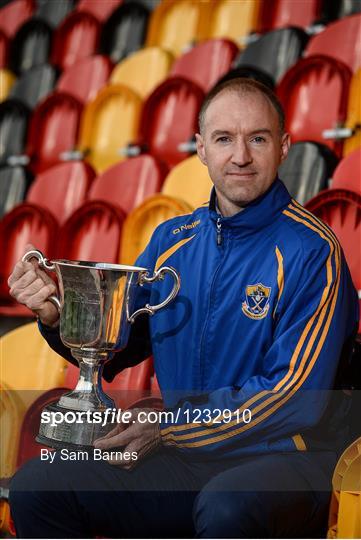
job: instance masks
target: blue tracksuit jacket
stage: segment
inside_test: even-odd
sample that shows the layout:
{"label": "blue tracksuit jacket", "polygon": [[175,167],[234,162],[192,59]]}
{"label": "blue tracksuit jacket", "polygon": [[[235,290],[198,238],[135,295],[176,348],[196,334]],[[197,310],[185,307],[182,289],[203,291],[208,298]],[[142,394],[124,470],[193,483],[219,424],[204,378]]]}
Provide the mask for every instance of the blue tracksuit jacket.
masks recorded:
{"label": "blue tracksuit jacket", "polygon": [[[152,346],[155,369],[166,407],[175,413],[160,424],[163,444],[176,447],[184,453],[214,456],[220,453],[232,457],[268,452],[304,450],[315,447],[329,448],[341,427],[328,413],[332,402],[330,390],[334,388],[341,356],[347,354],[358,322],[358,299],[340,245],[330,229],[291,198],[283,183],[278,178],[265,194],[232,217],[222,217],[216,212],[214,191],[210,202],[189,215],[177,217],[159,225],[144,253],[138,258],[137,265],[153,269],[169,264],[180,273],[181,289],[175,301],[149,319],[149,335],[135,323],[128,348],[117,354],[105,368],[104,375],[109,380],[120,370],[141,360],[149,354],[149,336]],[[171,277],[143,288],[138,300],[138,308],[147,302],[154,304],[165,298],[172,286]],[[68,357],[55,332],[40,328],[51,346]]]}

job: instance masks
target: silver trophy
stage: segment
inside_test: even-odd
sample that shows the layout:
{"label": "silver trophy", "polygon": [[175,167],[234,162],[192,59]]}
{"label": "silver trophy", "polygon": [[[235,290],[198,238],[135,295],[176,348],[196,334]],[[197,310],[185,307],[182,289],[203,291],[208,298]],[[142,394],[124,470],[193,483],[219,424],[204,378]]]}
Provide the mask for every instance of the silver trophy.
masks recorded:
{"label": "silver trophy", "polygon": [[[47,271],[55,271],[58,278],[60,298],[53,296],[49,297],[60,312],[60,336],[63,343],[70,348],[73,356],[78,362],[80,367],[79,378],[76,388],[45,408],[48,418],[64,418],[64,422],[41,422],[37,441],[53,448],[89,448],[97,438],[104,436],[114,425],[98,420],[106,410],[115,408],[115,402],[103,391],[101,381],[104,364],[114,352],[124,349],[128,341],[131,325],[139,315],[145,313],[151,315],[168,305],[178,294],[180,287],[180,278],[173,268],[165,266],[159,269],[150,277],[147,268],[104,263],[62,260],[48,261],[39,250],[31,250],[24,255],[23,261],[30,261],[33,257],[38,260],[39,267]],[[152,306],[148,304],[134,312],[137,290],[145,284],[164,279],[166,274],[170,274],[174,280],[173,288],[167,298],[159,304]],[[86,413],[86,421],[79,423],[71,423],[65,420],[69,411]]]}

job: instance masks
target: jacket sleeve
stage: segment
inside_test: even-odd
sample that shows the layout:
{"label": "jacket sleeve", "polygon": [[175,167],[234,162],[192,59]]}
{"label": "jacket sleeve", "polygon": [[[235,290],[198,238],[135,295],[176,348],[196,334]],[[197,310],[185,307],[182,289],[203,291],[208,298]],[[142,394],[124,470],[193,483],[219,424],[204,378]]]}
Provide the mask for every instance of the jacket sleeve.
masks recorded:
{"label": "jacket sleeve", "polygon": [[[149,317],[146,315],[140,315],[131,326],[130,334],[127,347],[121,351],[114,353],[110,360],[105,365],[103,371],[103,376],[106,381],[111,382],[117,374],[124,369],[135,365],[141,362],[152,354],[151,344],[149,330]],[[79,365],[73,357],[69,348],[62,343],[59,333],[59,328],[48,328],[39,321],[39,330],[52,349],[74,365]],[[153,271],[156,258],[156,251],[157,239],[155,233],[146,248],[136,261],[135,266],[147,268],[151,274]],[[144,307],[149,300],[150,294],[150,285],[144,285],[143,287],[139,287],[134,310]]]}
{"label": "jacket sleeve", "polygon": [[[237,455],[241,448],[260,445],[266,448],[270,442],[292,437],[301,431],[318,424],[327,406],[334,383],[338,364],[344,344],[353,333],[358,319],[358,300],[340,246],[333,236],[333,240],[320,249],[309,250],[298,273],[293,293],[283,305],[275,322],[272,344],[258,363],[262,368],[257,375],[251,377],[240,387],[228,387],[217,389],[206,395],[184,401],[178,408],[166,412],[161,421],[161,435],[164,446],[174,446],[184,452],[211,453],[220,449],[228,455]],[[232,361],[247,361],[240,358]]]}

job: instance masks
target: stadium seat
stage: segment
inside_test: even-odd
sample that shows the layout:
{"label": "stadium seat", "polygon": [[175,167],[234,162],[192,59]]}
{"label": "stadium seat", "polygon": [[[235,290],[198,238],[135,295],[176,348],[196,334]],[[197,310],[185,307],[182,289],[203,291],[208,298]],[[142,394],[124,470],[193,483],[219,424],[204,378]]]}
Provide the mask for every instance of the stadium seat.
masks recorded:
{"label": "stadium seat", "polygon": [[56,220],[51,214],[42,208],[31,205],[22,204],[6,214],[0,223],[0,251],[3,255],[0,261],[0,315],[9,315],[30,316],[33,314],[25,307],[15,302],[9,294],[9,289],[7,284],[7,280],[13,269],[16,263],[23,255],[26,245],[30,243],[36,246],[50,258],[55,254],[56,243],[58,238],[58,229]]}
{"label": "stadium seat", "polygon": [[29,168],[36,174],[62,161],[62,153],[71,151],[75,148],[78,135],[78,131],[82,106],[80,102],[70,95],[61,93],[53,93],[34,110],[29,126],[26,153],[30,159]]}
{"label": "stadium seat", "polygon": [[321,32],[312,37],[305,50],[305,56],[310,56],[324,54],[329,56],[344,63],[355,73],[361,66],[361,13],[347,17],[335,22],[331,23]]}
{"label": "stadium seat", "polygon": [[27,204],[34,204],[48,210],[60,224],[64,223],[67,218],[80,206],[85,202],[86,196],[95,177],[95,173],[89,165],[83,162],[68,162],[54,166],[39,174],[30,186],[26,199]]}
{"label": "stadium seat", "polygon": [[294,66],[289,69],[279,84],[277,93],[284,107],[286,116],[286,129],[291,135],[293,142],[308,140],[328,145],[340,158],[342,154],[342,141],[323,138],[323,132],[328,129],[344,123],[346,118],[347,106],[347,100],[351,78],[351,73],[348,67],[343,63],[328,57],[320,55],[302,59]]}
{"label": "stadium seat", "polygon": [[10,91],[16,80],[16,78],[14,74],[10,71],[9,70],[4,68],[0,68],[0,102],[4,101],[8,96]]}
{"label": "stadium seat", "polygon": [[206,94],[212,87],[224,74],[228,72],[235,57],[238,51],[238,47],[232,41],[225,39],[212,39],[199,44],[189,51],[180,56],[174,63],[169,76],[181,76],[187,78],[201,87]]}
{"label": "stadium seat", "polygon": [[241,77],[244,78],[249,78],[260,82],[274,91],[275,84],[273,79],[270,75],[259,69],[254,67],[248,66],[242,66],[237,68],[232,69],[223,76],[216,84],[220,84],[228,80]]}
{"label": "stadium seat", "polygon": [[331,539],[342,538],[360,538],[361,532],[361,438],[357,438],[343,453],[339,459],[335,469],[332,481],[333,487],[329,518],[329,528],[327,537]]}
{"label": "stadium seat", "polygon": [[82,115],[81,130],[78,147],[84,153],[87,160],[99,173],[124,158],[119,151],[130,142],[135,140],[137,134],[141,107],[141,98],[134,92],[124,85],[110,85],[103,88],[94,100],[87,105]]}
{"label": "stadium seat", "polygon": [[101,24],[93,15],[83,12],[78,12],[74,11],[67,16],[56,30],[54,36],[54,40],[51,58],[53,64],[63,71],[79,60],[96,54],[100,34]]}
{"label": "stadium seat", "polygon": [[0,149],[0,162],[2,165],[7,163],[11,156],[19,156],[24,153],[29,113],[28,109],[21,103],[6,100],[0,104],[0,138],[1,142]]}
{"label": "stadium seat", "polygon": [[240,54],[234,63],[234,67],[250,67],[257,68],[268,74],[276,84],[290,67],[296,63],[301,56],[303,50],[308,40],[308,36],[301,28],[289,27],[268,32],[249,44]]}
{"label": "stadium seat", "polygon": [[172,54],[158,47],[148,47],[132,54],[115,66],[110,79],[112,84],[121,84],[126,85],[134,91],[143,99],[147,98],[152,91],[162,82],[166,79],[173,61]]}
{"label": "stadium seat", "polygon": [[97,55],[82,59],[73,64],[62,73],[57,83],[56,91],[67,93],[79,100],[83,105],[95,98],[99,90],[107,83],[112,67],[109,58],[101,55]]}
{"label": "stadium seat", "polygon": [[197,116],[204,97],[203,91],[194,83],[182,77],[173,77],[168,79],[155,89],[145,102],[143,107],[139,133],[140,142],[152,155],[165,162],[170,168],[188,156],[189,152],[182,150],[181,143],[187,143],[191,140],[198,128],[198,121]]}
{"label": "stadium seat", "polygon": [[341,19],[341,18],[361,12],[361,4],[359,0],[338,0],[340,1],[336,3],[336,11],[334,15],[335,20],[336,19]]}
{"label": "stadium seat", "polygon": [[304,204],[322,190],[327,188],[330,179],[337,163],[337,159],[333,152],[326,146],[319,143],[309,141],[307,142],[298,142],[291,145],[288,155],[286,159],[279,168],[279,176],[285,184],[292,197],[296,199],[299,203]]}
{"label": "stadium seat", "polygon": [[34,16],[47,22],[52,28],[56,28],[62,21],[72,10],[74,7],[74,0],[64,0],[58,1],[50,0],[46,0],[41,2]]}
{"label": "stadium seat", "polygon": [[[0,407],[1,411],[0,420],[1,444],[0,461],[0,476],[2,480],[9,479],[15,471],[16,465],[16,451],[18,447],[21,423],[25,410],[24,405],[20,397],[0,379]],[[5,524],[6,516],[4,515],[6,510],[0,505],[0,530],[2,530]]]}
{"label": "stadium seat", "polygon": [[119,263],[124,264],[134,264],[138,256],[142,253],[149,241],[156,227],[161,223],[175,216],[192,213],[192,207],[185,202],[162,194],[158,194],[147,199],[132,212],[128,216],[125,221],[123,226],[121,248],[119,258]]}
{"label": "stadium seat", "polygon": [[144,155],[126,160],[114,165],[106,170],[97,177],[90,190],[88,196],[88,200],[103,200],[117,205],[127,214],[144,201],[144,199],[160,191],[164,179],[166,174],[166,169],[163,164],[150,155]]}
{"label": "stadium seat", "polygon": [[122,4],[123,0],[107,0],[105,3],[104,0],[80,0],[77,5],[76,10],[82,12],[90,13],[100,21],[98,22],[104,23],[118,7]]}
{"label": "stadium seat", "polygon": [[299,27],[305,29],[309,27],[322,17],[322,3],[318,0],[269,0],[263,2],[260,17],[260,30],[264,32],[275,29],[290,26]]}
{"label": "stadium seat", "polygon": [[241,2],[236,2],[233,0],[215,0],[212,6],[210,16],[210,20],[207,26],[206,38],[226,38],[234,40],[239,45],[244,46],[249,35],[258,30],[258,22],[261,3],[260,0],[244,0]]}
{"label": "stadium seat", "polygon": [[[361,224],[361,194],[343,189],[330,189],[321,193],[309,201],[306,206],[308,209],[325,222],[333,229],[341,244],[350,270],[354,285],[359,292],[359,298],[361,294],[361,250],[356,247],[359,243]],[[361,331],[361,322],[358,330]]]}
{"label": "stadium seat", "polygon": [[36,66],[26,71],[17,79],[10,92],[9,98],[18,100],[25,104],[29,109],[33,109],[40,101],[52,91],[56,81],[56,73],[54,68],[49,65],[45,64],[40,66]]}
{"label": "stadium seat", "polygon": [[35,2],[32,0],[15,0],[0,9],[0,29],[8,38],[12,38],[20,27],[27,19],[31,17],[35,7]]}
{"label": "stadium seat", "polygon": [[58,251],[58,257],[73,260],[99,261],[111,263],[117,263],[120,244],[122,227],[125,216],[123,212],[118,208],[110,204],[103,201],[90,201],[85,203],[71,215],[62,227],[60,231]]}
{"label": "stadium seat", "polygon": [[115,10],[109,18],[103,25],[100,40],[100,52],[109,56],[114,63],[118,63],[130,54],[142,48],[145,39],[149,15],[149,10],[142,4],[134,0],[130,3],[125,3]]}
{"label": "stadium seat", "polygon": [[360,98],[361,92],[361,68],[353,75],[350,88],[348,103],[347,117],[345,127],[352,130],[352,136],[346,139],[344,143],[343,153],[344,157],[355,149],[361,147],[361,102]]}
{"label": "stadium seat", "polygon": [[361,195],[361,147],[360,147],[342,159],[336,168],[332,176],[332,181],[331,188],[344,189],[357,192]]}
{"label": "stadium seat", "polygon": [[2,69],[6,67],[8,63],[9,45],[9,41],[7,37],[4,33],[4,32],[0,30],[0,69]]}
{"label": "stadium seat", "polygon": [[12,40],[10,48],[10,67],[15,74],[20,74],[35,66],[41,65],[47,63],[50,55],[52,39],[52,30],[46,22],[39,19],[31,19],[21,26]]}
{"label": "stadium seat", "polygon": [[213,5],[211,1],[207,0],[201,2],[198,0],[169,0],[166,2],[161,2],[152,13],[150,20],[146,43],[147,46],[158,46],[170,51],[176,56],[181,55],[198,40],[206,38],[206,26],[211,9],[213,9]]}
{"label": "stadium seat", "polygon": [[0,167],[0,219],[8,212],[14,208],[18,204],[24,200],[28,182],[27,174],[23,168],[19,166],[13,167]]}
{"label": "stadium seat", "polygon": [[188,205],[194,209],[208,201],[213,184],[209,176],[207,167],[202,164],[197,155],[184,160],[174,167],[167,176],[162,188],[162,194],[185,201]]}

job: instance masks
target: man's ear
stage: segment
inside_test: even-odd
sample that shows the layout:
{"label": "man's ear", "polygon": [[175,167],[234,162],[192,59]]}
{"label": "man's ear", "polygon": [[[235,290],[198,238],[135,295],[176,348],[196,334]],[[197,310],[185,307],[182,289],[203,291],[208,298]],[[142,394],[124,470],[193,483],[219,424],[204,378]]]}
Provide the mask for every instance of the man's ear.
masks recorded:
{"label": "man's ear", "polygon": [[196,143],[197,153],[200,160],[204,165],[207,165],[207,161],[206,159],[204,142],[202,137],[200,134],[196,133],[195,135],[196,139]]}
{"label": "man's ear", "polygon": [[281,143],[281,156],[280,154],[281,162],[282,162],[285,160],[288,154],[291,143],[291,139],[289,134],[288,133],[284,133],[282,136]]}

